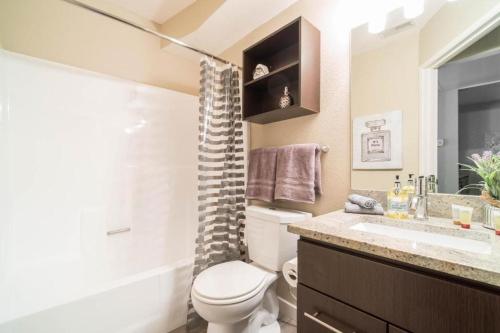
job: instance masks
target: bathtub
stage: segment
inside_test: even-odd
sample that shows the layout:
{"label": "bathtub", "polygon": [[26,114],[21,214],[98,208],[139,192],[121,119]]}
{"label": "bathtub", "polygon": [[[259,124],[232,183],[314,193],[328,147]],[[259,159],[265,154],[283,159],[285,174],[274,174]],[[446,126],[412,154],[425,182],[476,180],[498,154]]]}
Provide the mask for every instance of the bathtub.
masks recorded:
{"label": "bathtub", "polygon": [[[197,166],[198,126],[197,97],[161,88],[149,86],[30,57],[0,50],[0,111],[0,169],[0,303],[0,333],[77,333],[168,332],[185,323],[197,226]],[[127,229],[128,233],[112,233],[118,229]]]}
{"label": "bathtub", "polygon": [[85,333],[165,333],[185,324],[186,320],[188,295],[190,290],[193,261],[186,259],[178,261],[172,265],[162,267],[141,273],[115,282],[111,285],[88,296],[80,299],[0,324],[0,333],[57,333],[62,332]]}

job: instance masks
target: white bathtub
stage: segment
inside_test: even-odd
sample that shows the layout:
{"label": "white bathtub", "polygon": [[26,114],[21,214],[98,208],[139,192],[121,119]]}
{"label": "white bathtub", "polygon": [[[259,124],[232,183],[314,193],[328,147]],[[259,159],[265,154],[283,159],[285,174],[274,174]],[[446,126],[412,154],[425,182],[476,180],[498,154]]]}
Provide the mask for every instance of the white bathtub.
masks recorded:
{"label": "white bathtub", "polygon": [[171,266],[163,267],[139,274],[117,282],[108,288],[90,296],[1,324],[0,333],[57,333],[61,332],[82,333],[165,333],[185,324],[186,320],[188,293],[190,289],[192,269],[192,260],[182,260]]}
{"label": "white bathtub", "polygon": [[[185,319],[197,222],[197,97],[115,78],[0,50],[0,333],[79,333],[166,332],[183,324]],[[111,235],[107,233],[125,227],[131,231]]]}

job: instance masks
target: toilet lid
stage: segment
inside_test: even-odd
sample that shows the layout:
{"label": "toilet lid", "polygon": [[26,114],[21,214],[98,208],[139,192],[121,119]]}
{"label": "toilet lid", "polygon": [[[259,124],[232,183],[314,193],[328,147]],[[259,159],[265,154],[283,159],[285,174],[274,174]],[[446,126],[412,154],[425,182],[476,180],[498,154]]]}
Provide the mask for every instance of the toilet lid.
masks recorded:
{"label": "toilet lid", "polygon": [[226,300],[228,301],[233,299],[240,298],[245,295],[250,294],[260,286],[262,285],[268,273],[262,269],[240,261],[232,261],[213,266],[200,273],[196,278],[193,284],[193,290],[199,295],[207,299],[221,301]]}

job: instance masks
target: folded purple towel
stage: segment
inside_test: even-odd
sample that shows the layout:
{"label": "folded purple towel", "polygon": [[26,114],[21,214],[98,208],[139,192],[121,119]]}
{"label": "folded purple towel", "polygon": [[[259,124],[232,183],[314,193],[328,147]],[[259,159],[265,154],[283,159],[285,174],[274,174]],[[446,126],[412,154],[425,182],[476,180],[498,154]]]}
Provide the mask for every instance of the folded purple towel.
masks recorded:
{"label": "folded purple towel", "polygon": [[314,203],[316,198],[316,194],[322,194],[321,183],[321,173],[320,148],[318,144],[299,144],[282,147],[278,149],[276,171],[276,186],[274,196],[275,199],[279,199],[299,202]]}
{"label": "folded purple towel", "polygon": [[276,176],[277,148],[258,148],[250,151],[249,158],[248,178],[245,198],[249,199],[255,199],[272,202],[274,197]]}

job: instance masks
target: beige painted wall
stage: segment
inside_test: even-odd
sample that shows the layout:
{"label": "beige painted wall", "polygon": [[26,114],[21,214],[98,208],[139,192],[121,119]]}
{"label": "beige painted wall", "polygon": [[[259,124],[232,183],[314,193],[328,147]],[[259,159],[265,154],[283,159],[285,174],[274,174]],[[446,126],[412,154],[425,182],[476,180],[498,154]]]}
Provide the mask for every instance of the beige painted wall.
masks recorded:
{"label": "beige painted wall", "polygon": [[251,124],[251,147],[277,146],[298,143],[318,143],[330,145],[331,151],[322,157],[324,194],[314,205],[280,202],[274,205],[282,207],[309,211],[315,214],[322,214],[342,207],[350,187],[350,132],[349,99],[349,31],[343,24],[342,12],[337,7],[339,1],[325,0],[317,0],[313,2],[305,0],[300,0],[279,15],[255,30],[221,55],[241,65],[242,50],[277,29],[299,16],[303,16],[317,27],[321,32],[321,109],[318,115],[304,117],[263,125]]}
{"label": "beige painted wall", "polygon": [[[7,50],[19,53],[135,81],[197,95],[198,91],[199,71],[198,63],[187,60],[175,55],[171,55],[161,50],[161,43],[158,38],[119,23],[57,0],[0,0],[0,45]],[[86,0],[87,3],[138,23],[156,30],[158,26],[147,20],[99,0]]]}
{"label": "beige painted wall", "polygon": [[408,173],[418,173],[418,126],[419,84],[418,63],[419,59],[418,46],[418,31],[398,39],[380,48],[357,55],[352,57],[351,84],[351,117],[382,113],[395,110],[401,110],[403,114],[403,170],[352,170],[351,177],[351,187],[357,189],[388,190],[392,183],[396,174],[401,175],[404,181],[407,177]]}
{"label": "beige painted wall", "polygon": [[498,0],[461,0],[452,3],[448,3],[441,8],[426,24],[421,31],[420,36],[420,64],[424,64],[428,61],[447,44],[451,42],[472,25],[481,17],[500,4]]}

